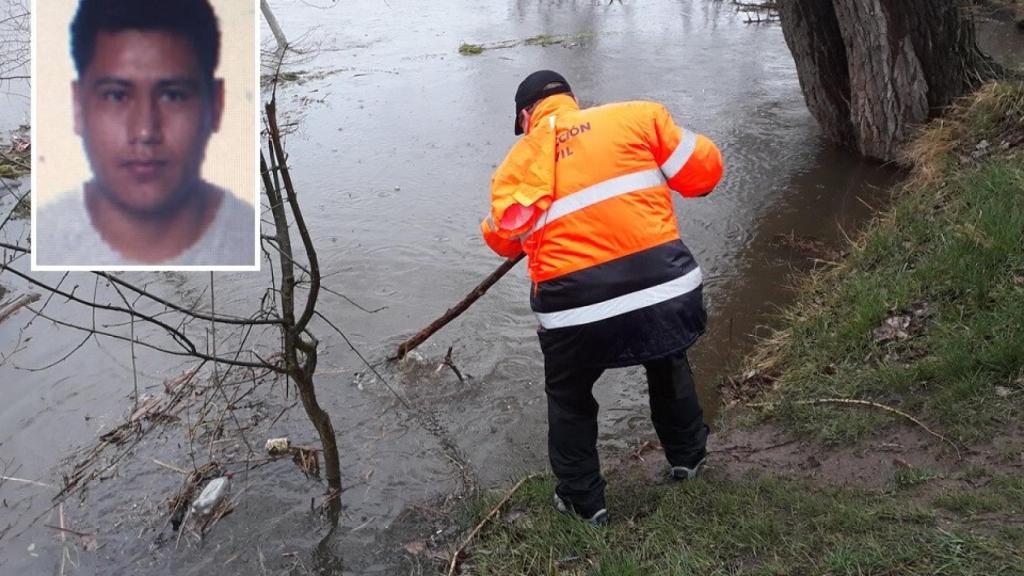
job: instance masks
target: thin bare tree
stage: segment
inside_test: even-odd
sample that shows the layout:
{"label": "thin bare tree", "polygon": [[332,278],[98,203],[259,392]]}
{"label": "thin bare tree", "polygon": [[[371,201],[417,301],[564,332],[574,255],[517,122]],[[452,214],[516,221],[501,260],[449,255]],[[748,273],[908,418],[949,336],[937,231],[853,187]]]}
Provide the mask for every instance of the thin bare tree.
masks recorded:
{"label": "thin bare tree", "polygon": [[[318,341],[309,328],[321,289],[321,274],[315,246],[305,221],[287,162],[277,122],[275,100],[266,105],[269,163],[261,151],[262,179],[274,233],[262,235],[263,253],[271,284],[262,295],[258,309],[247,317],[218,313],[214,308],[212,275],[209,309],[203,308],[200,301],[186,302],[163,296],[138,276],[108,272],[92,272],[97,282],[91,294],[69,281],[70,273],[65,273],[55,282],[26,268],[29,244],[0,240],[0,277],[8,276],[43,290],[48,295],[39,305],[21,304],[33,313],[30,322],[39,318],[84,333],[81,343],[56,361],[65,361],[92,339],[107,338],[128,342],[132,347],[133,367],[136,347],[147,348],[172,356],[192,358],[216,366],[245,368],[280,375],[294,383],[303,405],[318,434],[328,488],[326,507],[333,524],[337,522],[342,486],[337,443],[331,418],[317,400],[314,381]],[[47,309],[54,298],[92,310],[91,322],[68,320],[69,314],[52,313]],[[276,330],[279,347],[242,350],[254,331]],[[85,474],[69,476],[61,494],[66,494],[83,482]],[[125,323],[97,322],[96,312],[126,317]],[[142,324],[157,329],[163,338],[138,336]],[[216,345],[217,336],[243,343],[235,349]],[[212,335],[210,347],[203,344],[199,339],[201,334]],[[10,215],[0,220],[5,227],[11,220]],[[292,242],[292,232],[298,233],[298,242]]]}

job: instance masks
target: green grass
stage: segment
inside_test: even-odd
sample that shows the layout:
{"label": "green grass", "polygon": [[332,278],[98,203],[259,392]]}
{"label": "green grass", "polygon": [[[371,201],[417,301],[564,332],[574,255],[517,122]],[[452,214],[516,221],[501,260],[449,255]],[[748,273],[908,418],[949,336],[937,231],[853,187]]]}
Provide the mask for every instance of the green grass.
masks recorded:
{"label": "green grass", "polygon": [[936,497],[932,502],[936,507],[952,512],[965,515],[971,515],[987,513],[997,513],[1010,517],[1021,518],[1024,514],[1024,476],[996,477],[991,482],[972,490],[954,490],[948,491]]}
{"label": "green grass", "polygon": [[[739,480],[704,479],[681,485],[646,485],[640,479],[615,478],[608,488],[608,504],[614,520],[609,527],[599,530],[553,510],[549,503],[554,483],[549,479],[529,480],[504,508],[521,512],[514,516],[500,515],[481,532],[471,550],[472,574],[672,574],[757,575],[780,574],[1024,574],[1020,533],[974,534],[969,526],[940,520],[934,510],[910,503],[902,495],[818,488],[799,482],[749,476]],[[478,518],[491,506],[478,505]],[[995,498],[1011,498],[994,488]]]}
{"label": "green grass", "polygon": [[907,467],[895,468],[893,475],[893,485],[896,491],[905,491],[926,483],[932,480],[939,478],[939,475],[932,471],[925,468]]}
{"label": "green grass", "polygon": [[484,50],[483,46],[477,44],[463,43],[459,46],[458,53],[464,55],[476,55],[481,54]]}
{"label": "green grass", "polygon": [[[929,161],[938,166],[931,178],[914,180],[897,196],[891,209],[871,226],[839,269],[812,277],[797,304],[785,315],[783,327],[767,355],[779,382],[767,400],[781,404],[774,415],[789,429],[827,443],[855,442],[874,431],[894,416],[861,408],[797,405],[790,401],[834,397],[866,399],[893,406],[920,417],[961,442],[982,441],[1014,421],[1020,421],[1024,407],[1024,253],[1024,158],[1019,147],[959,164],[964,151],[943,144]],[[961,126],[957,138],[968,138],[968,149],[989,134],[995,147],[1007,133],[1006,122],[1024,123],[1024,85],[989,90],[989,98],[976,101],[940,130],[950,137],[949,124]],[[913,319],[908,338],[878,342],[872,332],[891,316],[912,315],[914,309],[927,311]]]}

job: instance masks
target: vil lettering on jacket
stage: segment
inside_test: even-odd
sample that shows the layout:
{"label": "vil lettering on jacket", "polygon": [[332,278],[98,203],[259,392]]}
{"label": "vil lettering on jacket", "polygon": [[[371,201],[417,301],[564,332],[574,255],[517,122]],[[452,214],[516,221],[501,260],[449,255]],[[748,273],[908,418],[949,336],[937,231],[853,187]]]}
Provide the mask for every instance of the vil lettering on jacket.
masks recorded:
{"label": "vil lettering on jacket", "polygon": [[592,129],[589,121],[579,125],[573,126],[563,131],[558,135],[556,140],[557,144],[557,154],[556,161],[573,155],[572,149],[564,145],[566,142],[575,137]]}

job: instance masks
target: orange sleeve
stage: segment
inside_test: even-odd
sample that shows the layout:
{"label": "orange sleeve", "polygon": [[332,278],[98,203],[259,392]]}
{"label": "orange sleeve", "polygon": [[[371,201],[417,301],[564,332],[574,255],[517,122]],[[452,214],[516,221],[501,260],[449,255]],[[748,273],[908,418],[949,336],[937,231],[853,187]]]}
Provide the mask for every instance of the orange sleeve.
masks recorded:
{"label": "orange sleeve", "polygon": [[486,244],[496,253],[501,256],[508,258],[519,255],[523,250],[521,242],[518,238],[506,238],[501,236],[493,226],[490,218],[485,218],[481,223],[481,231]]}
{"label": "orange sleeve", "polygon": [[693,131],[683,129],[676,125],[667,109],[659,105],[655,112],[655,131],[658,139],[654,145],[655,158],[665,177],[669,186],[685,197],[698,197],[710,193],[720,180],[723,173],[723,164],[721,154],[716,145],[708,137]]}

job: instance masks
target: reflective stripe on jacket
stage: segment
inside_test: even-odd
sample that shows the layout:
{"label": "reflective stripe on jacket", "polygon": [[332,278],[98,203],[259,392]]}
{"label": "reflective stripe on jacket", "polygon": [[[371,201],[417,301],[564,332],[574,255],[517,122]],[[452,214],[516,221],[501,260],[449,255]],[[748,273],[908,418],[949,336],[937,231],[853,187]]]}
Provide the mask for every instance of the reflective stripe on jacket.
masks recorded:
{"label": "reflective stripe on jacket", "polygon": [[547,359],[605,366],[628,365],[671,354],[690,345],[705,330],[701,272],[679,235],[670,189],[689,197],[708,194],[723,174],[719,150],[704,136],[678,127],[664,107],[654,102],[626,102],[579,110],[572,96],[558,95],[543,99],[531,113],[531,130],[516,143],[492,179],[492,217],[481,226],[489,246],[504,257],[526,251],[534,287],[530,301],[541,325],[540,338]]}

